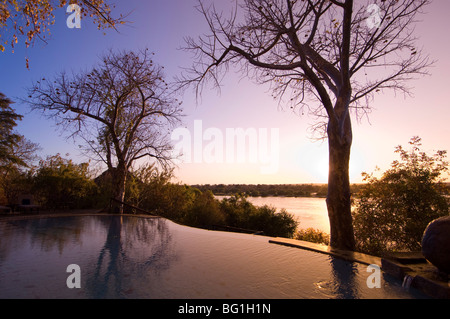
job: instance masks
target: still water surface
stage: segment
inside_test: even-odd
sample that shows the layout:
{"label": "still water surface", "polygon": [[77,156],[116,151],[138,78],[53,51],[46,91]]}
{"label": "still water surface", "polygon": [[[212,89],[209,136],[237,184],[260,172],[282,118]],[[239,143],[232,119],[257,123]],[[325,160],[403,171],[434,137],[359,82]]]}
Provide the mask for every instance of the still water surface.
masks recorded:
{"label": "still water surface", "polygon": [[[261,206],[266,205],[275,207],[278,211],[283,208],[284,208],[290,213],[297,217],[300,222],[299,228],[315,228],[328,233],[330,232],[330,228],[325,198],[304,197],[248,197],[247,199],[256,206]],[[221,199],[227,196],[216,196],[216,198]]]}
{"label": "still water surface", "polygon": [[[348,262],[326,255],[289,247],[270,244],[267,237],[261,236],[203,230],[182,226],[161,218],[144,218],[132,216],[111,216],[105,215],[23,219],[19,220],[0,221],[0,298],[209,298],[303,298],[417,298],[423,296],[414,291],[407,291],[401,288],[401,283],[383,274],[381,289],[369,289],[366,283],[368,277],[367,266]],[[69,264],[78,264],[81,270],[81,288],[68,289],[66,282],[69,275],[66,271]]]}

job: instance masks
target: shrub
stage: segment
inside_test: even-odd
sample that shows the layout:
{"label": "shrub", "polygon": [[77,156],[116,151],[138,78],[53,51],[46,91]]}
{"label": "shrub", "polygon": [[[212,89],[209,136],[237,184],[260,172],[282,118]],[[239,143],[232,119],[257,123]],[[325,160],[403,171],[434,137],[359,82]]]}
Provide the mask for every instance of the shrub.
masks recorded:
{"label": "shrub", "polygon": [[220,204],[220,208],[225,217],[225,223],[229,226],[264,232],[267,236],[292,238],[297,227],[298,223],[294,215],[290,214],[284,209],[277,213],[275,208],[266,205],[258,208],[248,201],[244,195],[235,195],[228,198],[223,199]]}
{"label": "shrub", "polygon": [[32,185],[33,181],[32,176],[30,171],[23,171],[16,167],[9,167],[7,168],[0,168],[0,205],[14,205],[18,203],[19,197],[22,194],[28,194],[32,193]]}
{"label": "shrub", "polygon": [[33,177],[34,187],[34,192],[39,198],[42,204],[48,208],[58,208],[62,205],[69,205],[74,208],[84,208],[93,206],[93,197],[97,192],[97,188],[94,182],[90,177],[89,163],[75,164],[71,160],[62,158],[59,154],[54,156],[50,156],[45,160],[40,161],[39,165]]}
{"label": "shrub", "polygon": [[290,237],[294,235],[298,223],[294,216],[284,210],[277,212],[275,208],[267,206],[256,207],[248,201],[244,195],[235,195],[220,201],[214,198],[213,194],[210,190],[201,191],[196,188],[170,182],[173,173],[169,171],[160,171],[151,165],[147,165],[132,173],[128,179],[127,188],[126,202],[157,215],[186,225],[204,228],[211,228],[216,225],[240,228],[264,232],[266,236]]}
{"label": "shrub", "polygon": [[206,191],[197,193],[193,202],[191,206],[186,212],[183,218],[182,222],[187,225],[192,226],[198,227],[209,228],[214,225],[223,225],[225,220],[224,214],[220,211],[219,204],[218,200],[215,199],[213,193],[210,191]]}
{"label": "shrub", "polygon": [[292,238],[298,225],[298,223],[294,216],[283,209],[279,212],[276,212],[276,208],[265,205],[266,206],[259,207],[249,216],[248,221],[248,226],[254,229],[261,230],[268,236]]}
{"label": "shrub", "polygon": [[383,173],[380,179],[370,174],[363,173],[366,184],[356,196],[356,208],[353,215],[355,234],[358,250],[379,255],[392,251],[409,251],[420,250],[420,244],[423,233],[429,222],[439,217],[449,215],[448,202],[444,195],[443,186],[441,176],[448,168],[445,151],[438,151],[432,157],[420,151],[420,138],[415,137],[409,142],[412,148],[409,152],[398,146],[395,151],[400,155],[400,161],[394,161],[390,169]]}
{"label": "shrub", "polygon": [[248,224],[247,220],[250,215],[256,210],[256,207],[248,201],[247,201],[245,196],[241,194],[237,194],[228,198],[224,198],[220,203],[220,210],[224,213],[226,225],[233,227],[248,228]]}
{"label": "shrub", "polygon": [[192,205],[199,191],[186,185],[176,184],[170,182],[172,175],[172,171],[161,171],[152,165],[142,167],[137,171],[133,173],[127,185],[128,195],[126,195],[126,201],[132,204],[159,216],[167,218],[178,222],[182,221],[186,213]]}
{"label": "shrub", "polygon": [[305,229],[301,229],[296,232],[294,236],[294,239],[306,241],[321,244],[329,245],[330,237],[330,235],[320,230],[312,228],[309,228]]}

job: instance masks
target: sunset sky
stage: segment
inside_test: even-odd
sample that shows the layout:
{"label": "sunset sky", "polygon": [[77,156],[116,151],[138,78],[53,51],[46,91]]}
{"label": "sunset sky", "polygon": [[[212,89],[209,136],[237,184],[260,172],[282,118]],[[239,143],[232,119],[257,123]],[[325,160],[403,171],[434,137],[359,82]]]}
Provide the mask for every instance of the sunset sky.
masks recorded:
{"label": "sunset sky", "polygon": [[[155,61],[164,67],[169,81],[192,63],[192,55],[180,49],[184,44],[184,36],[196,37],[208,32],[208,28],[202,16],[195,8],[196,0],[133,0],[129,1],[117,1],[117,13],[130,13],[127,19],[133,23],[119,27],[119,32],[109,30],[104,34],[88,19],[82,21],[82,29],[69,29],[66,24],[67,15],[64,9],[57,9],[55,25],[50,28],[51,35],[47,44],[40,42],[27,49],[20,43],[12,54],[10,48],[0,55],[1,84],[0,91],[14,101],[26,96],[26,89],[34,81],[43,77],[51,77],[62,70],[75,71],[90,68],[99,61],[98,57],[108,49],[148,49],[155,52]],[[221,92],[207,88],[204,92],[200,101],[196,101],[193,91],[186,91],[182,98],[185,112],[184,125],[194,138],[195,123],[202,123],[202,133],[211,128],[217,128],[225,137],[227,129],[251,129],[258,133],[262,131],[279,132],[279,148],[277,170],[264,175],[260,168],[266,164],[259,162],[205,163],[180,163],[174,173],[180,182],[191,184],[229,184],[234,183],[249,184],[322,183],[327,182],[328,153],[326,141],[316,142],[312,139],[309,129],[314,122],[312,117],[297,115],[273,100],[268,89],[238,75],[231,71],[224,79]],[[351,163],[351,182],[361,182],[361,171],[373,171],[377,165],[384,170],[396,157],[394,150],[398,144],[406,146],[412,136],[421,136],[424,151],[450,150],[450,103],[448,86],[450,69],[450,1],[436,0],[426,8],[428,12],[416,26],[417,45],[436,62],[429,70],[431,75],[407,83],[412,87],[413,98],[386,92],[375,97],[371,114],[360,121],[353,120],[354,138]],[[41,156],[69,153],[76,162],[86,161],[78,151],[77,142],[65,139],[53,122],[28,109],[26,105],[18,102],[12,106],[25,117],[18,126],[18,132],[42,147]],[[26,70],[25,61],[26,55],[30,61],[30,69]]]}

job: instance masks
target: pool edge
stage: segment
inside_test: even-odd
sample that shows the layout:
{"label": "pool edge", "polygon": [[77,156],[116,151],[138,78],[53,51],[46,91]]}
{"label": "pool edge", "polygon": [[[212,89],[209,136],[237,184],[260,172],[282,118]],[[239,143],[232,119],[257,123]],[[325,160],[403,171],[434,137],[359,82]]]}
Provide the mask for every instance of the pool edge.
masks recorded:
{"label": "pool edge", "polygon": [[83,210],[62,212],[50,213],[28,214],[10,214],[0,215],[0,222],[4,221],[19,220],[30,219],[53,218],[65,217],[100,216],[127,216],[146,218],[162,218],[158,216],[139,214],[115,214],[109,213],[99,209],[100,210]]}
{"label": "pool edge", "polygon": [[269,243],[277,244],[302,249],[308,250],[324,254],[326,254],[353,262],[356,262],[368,265],[378,265],[381,269],[382,258],[370,255],[357,252],[335,249],[329,246],[321,244],[317,244],[300,240],[291,239],[285,238],[277,237],[269,241]]}

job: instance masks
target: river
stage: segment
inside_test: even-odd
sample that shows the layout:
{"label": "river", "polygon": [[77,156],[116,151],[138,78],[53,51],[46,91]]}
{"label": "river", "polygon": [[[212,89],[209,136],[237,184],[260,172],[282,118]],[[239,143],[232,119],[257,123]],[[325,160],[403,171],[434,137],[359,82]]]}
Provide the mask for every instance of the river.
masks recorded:
{"label": "river", "polygon": [[[248,197],[247,199],[256,206],[268,205],[276,208],[278,211],[284,208],[290,213],[297,217],[300,222],[298,228],[301,229],[311,228],[318,229],[327,233],[330,233],[330,228],[326,205],[325,198],[303,197]],[[219,200],[227,196],[216,196]]]}

